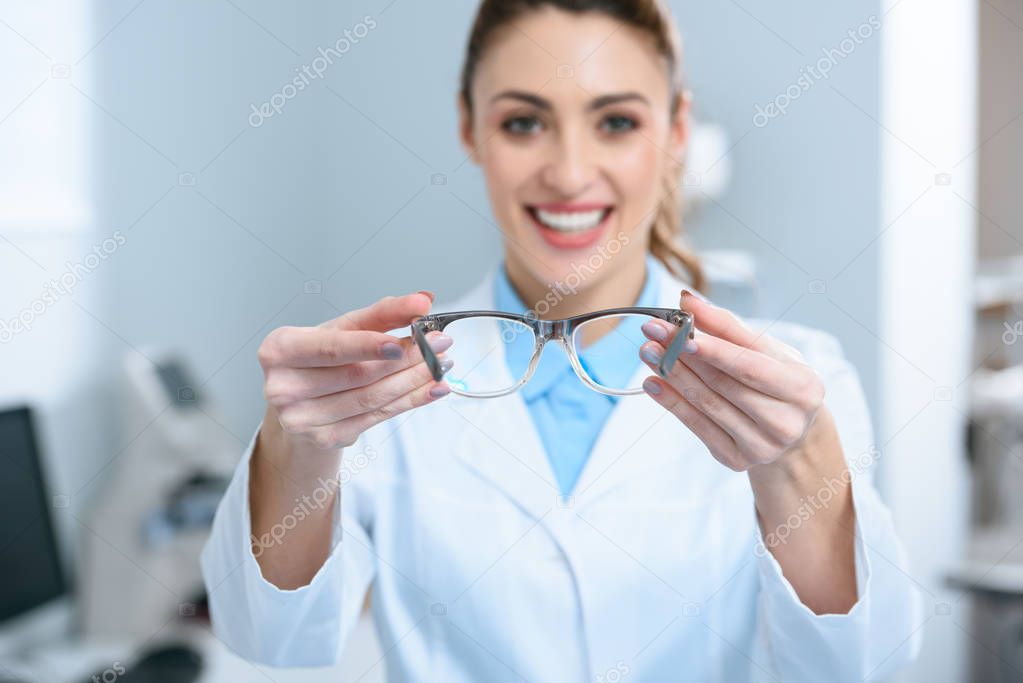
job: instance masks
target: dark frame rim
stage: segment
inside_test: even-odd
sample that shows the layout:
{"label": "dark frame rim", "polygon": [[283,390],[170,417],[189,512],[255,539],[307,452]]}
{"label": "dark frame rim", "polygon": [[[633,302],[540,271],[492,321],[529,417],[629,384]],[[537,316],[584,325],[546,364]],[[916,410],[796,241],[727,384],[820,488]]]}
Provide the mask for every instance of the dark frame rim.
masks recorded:
{"label": "dark frame rim", "polygon": [[[649,307],[621,307],[595,311],[555,320],[543,320],[530,315],[490,310],[471,310],[431,314],[415,318],[410,323],[412,335],[435,381],[442,381],[444,373],[439,361],[426,339],[426,334],[433,331],[442,332],[448,325],[459,320],[479,317],[496,318],[520,323],[532,329],[535,338],[534,363],[545,343],[552,340],[560,340],[568,348],[572,347],[572,336],[576,329],[584,323],[603,317],[618,315],[646,315],[674,324],[683,334],[677,333],[665,352],[658,366],[658,374],[663,378],[667,377],[681,353],[686,340],[695,338],[695,322],[692,314],[677,308]],[[489,393],[496,396],[511,392],[499,391]],[[583,380],[592,387],[597,386],[587,379]],[[521,383],[509,390],[514,391]]]}

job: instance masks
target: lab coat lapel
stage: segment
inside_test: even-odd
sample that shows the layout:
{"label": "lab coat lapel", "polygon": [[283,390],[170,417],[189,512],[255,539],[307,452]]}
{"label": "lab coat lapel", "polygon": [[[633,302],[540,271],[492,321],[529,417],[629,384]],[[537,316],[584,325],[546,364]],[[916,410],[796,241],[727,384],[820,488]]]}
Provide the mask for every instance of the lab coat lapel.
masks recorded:
{"label": "lab coat lapel", "polygon": [[[576,487],[576,505],[584,505],[624,483],[644,465],[650,465],[667,454],[652,451],[668,443],[700,445],[698,438],[667,411],[645,394],[622,396],[609,416],[594,445]],[[677,278],[664,268],[657,268],[657,274],[660,280],[657,307],[678,308],[682,288],[692,288],[687,283]],[[640,364],[630,382],[630,386],[638,386],[651,371],[645,364]]]}
{"label": "lab coat lapel", "polygon": [[[539,520],[557,504],[559,489],[543,445],[521,393],[516,392],[505,397],[486,399],[473,399],[452,394],[445,401],[452,414],[452,451],[463,464],[504,494],[528,514]],[[453,303],[447,310],[493,310],[496,268],[492,267],[480,283],[463,297]],[[496,334],[493,340],[480,340],[498,356],[487,368],[507,374],[504,345]]]}
{"label": "lab coat lapel", "polygon": [[[520,391],[508,396],[494,399],[471,399],[452,394],[447,400],[449,409],[454,413],[452,449],[460,461],[538,520],[558,505],[581,506],[625,483],[641,462],[649,466],[667,455],[653,450],[656,444],[676,443],[680,446],[701,446],[697,437],[647,395],[622,396],[600,432],[572,495],[572,501],[561,501],[558,486],[542,442]],[[454,302],[448,310],[494,309],[493,288],[497,269],[492,267],[482,281],[464,297]],[[658,268],[656,275],[660,281],[657,306],[674,308],[678,306],[681,290],[690,286],[663,268]],[[631,382],[635,386],[651,371],[644,365],[639,365]],[[505,370],[503,344],[494,343],[501,360],[491,366]]]}
{"label": "lab coat lapel", "polygon": [[448,407],[457,414],[462,423],[453,443],[453,451],[463,464],[501,492],[524,511],[536,519],[542,518],[558,504],[558,487],[541,441],[521,396],[515,395],[496,399],[469,399],[451,401]]}

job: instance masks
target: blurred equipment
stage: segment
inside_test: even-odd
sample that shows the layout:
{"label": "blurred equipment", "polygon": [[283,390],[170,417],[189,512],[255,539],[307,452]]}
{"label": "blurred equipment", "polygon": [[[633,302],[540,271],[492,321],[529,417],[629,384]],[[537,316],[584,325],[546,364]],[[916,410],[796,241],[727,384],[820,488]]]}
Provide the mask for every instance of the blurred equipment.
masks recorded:
{"label": "blurred equipment", "polygon": [[990,683],[1023,682],[1023,580],[1023,526],[1004,526],[975,531],[970,544],[968,559],[951,574],[950,581],[951,586],[970,592],[972,598],[969,631],[972,635],[969,680]]}
{"label": "blurred equipment", "polygon": [[1018,494],[1023,488],[1023,365],[1016,365],[1001,370],[979,369],[974,374],[971,401],[971,425],[969,451],[973,466],[973,524],[982,528],[1023,525],[1023,498]]}
{"label": "blurred equipment", "polygon": [[4,472],[0,479],[0,565],[3,579],[0,583],[0,653],[17,655],[41,643],[61,637],[70,625],[69,585],[63,570],[51,514],[51,503],[60,506],[60,498],[52,499],[48,492],[30,408],[21,407],[0,412],[0,462],[4,462]]}
{"label": "blurred equipment", "polygon": [[708,283],[708,295],[716,305],[724,307],[744,317],[756,317],[760,315],[759,297],[760,289],[755,255],[749,251],[729,249],[703,249],[700,253]]}
{"label": "blurred equipment", "polygon": [[218,503],[243,445],[221,425],[223,421],[193,378],[193,374],[185,362],[169,352],[147,350],[144,354],[129,354],[124,364],[118,421],[122,431],[119,442],[126,445],[120,453],[111,456],[109,480],[87,522],[96,533],[86,535],[81,585],[84,630],[87,636],[146,638],[175,616],[194,617],[197,609],[192,596],[203,593],[198,558]]}
{"label": "blurred equipment", "polygon": [[715,199],[722,196],[731,178],[730,142],[727,131],[720,125],[694,117],[691,123],[690,138],[685,155],[681,187],[685,208],[688,211],[709,199]]}
{"label": "blurred equipment", "polygon": [[975,352],[974,366],[982,365],[989,368],[997,369],[1023,364],[1023,255],[1016,255],[1002,259],[985,261],[979,264],[974,289],[977,314],[977,340]]}
{"label": "blurred equipment", "polygon": [[1023,681],[1023,498],[1018,494],[1023,488],[1023,260],[1018,257],[984,264],[979,268],[975,290],[978,331],[975,364],[979,366],[972,377],[968,450],[972,467],[972,488],[971,541],[965,561],[951,572],[950,584],[971,593],[971,680],[998,682]]}

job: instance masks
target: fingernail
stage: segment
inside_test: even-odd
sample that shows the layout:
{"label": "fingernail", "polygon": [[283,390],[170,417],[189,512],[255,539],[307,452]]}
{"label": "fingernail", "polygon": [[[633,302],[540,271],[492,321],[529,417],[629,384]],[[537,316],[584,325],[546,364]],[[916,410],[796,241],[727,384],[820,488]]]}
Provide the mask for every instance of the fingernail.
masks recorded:
{"label": "fingernail", "polygon": [[433,300],[434,302],[435,297],[434,293],[430,291],[426,290],[418,290],[417,294],[418,293],[423,294],[429,298],[432,304]]}
{"label": "fingernail", "polygon": [[660,361],[662,356],[660,352],[652,347],[644,347],[641,351],[641,357],[647,362],[654,365],[658,364]]}
{"label": "fingernail", "polygon": [[447,349],[452,345],[453,341],[452,337],[442,333],[439,333],[429,338],[428,342],[430,347],[434,352],[439,353]]}
{"label": "fingernail", "polygon": [[439,398],[444,396],[448,394],[451,390],[449,386],[445,384],[437,384],[429,390],[429,395],[433,398]]}
{"label": "fingernail", "polygon": [[697,342],[692,338],[686,340],[686,341],[682,348],[682,352],[689,354],[694,354],[698,349]]}
{"label": "fingernail", "polygon": [[662,389],[659,383],[651,378],[647,378],[643,383],[642,386],[645,391],[653,395],[660,395]]}
{"label": "fingernail", "polygon": [[641,328],[646,336],[655,341],[664,342],[667,338],[667,331],[654,320],[649,320],[643,324]]}
{"label": "fingernail", "polygon": [[705,295],[698,291],[691,289],[683,289],[683,297],[687,294],[708,303],[710,303],[709,299]]}
{"label": "fingernail", "polygon": [[392,360],[401,358],[403,354],[401,346],[393,342],[385,342],[380,349],[380,353],[383,358]]}
{"label": "fingernail", "polygon": [[441,373],[445,373],[453,367],[454,363],[453,359],[444,359],[440,364]]}

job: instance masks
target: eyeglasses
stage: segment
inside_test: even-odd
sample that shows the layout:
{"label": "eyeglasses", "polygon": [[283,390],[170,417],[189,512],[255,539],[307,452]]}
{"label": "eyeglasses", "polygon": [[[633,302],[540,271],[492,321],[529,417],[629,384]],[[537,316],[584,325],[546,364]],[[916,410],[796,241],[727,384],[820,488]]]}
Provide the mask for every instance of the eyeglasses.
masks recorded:
{"label": "eyeglasses", "polygon": [[[558,320],[541,320],[531,316],[495,311],[469,311],[432,314],[417,318],[411,322],[412,334],[434,379],[444,379],[455,394],[477,398],[492,398],[510,394],[528,382],[536,369],[545,343],[554,340],[562,345],[577,376],[594,391],[609,395],[627,395],[644,393],[640,383],[632,378],[633,361],[640,346],[648,340],[641,328],[646,322],[655,319],[669,322],[678,328],[658,367],[658,373],[663,377],[667,376],[680,354],[687,338],[694,338],[692,314],[676,308],[631,307],[601,310]],[[454,341],[445,356],[454,362],[446,374],[435,352],[430,347],[425,335],[432,331],[443,332]],[[508,345],[507,355],[499,349],[504,344]]]}

